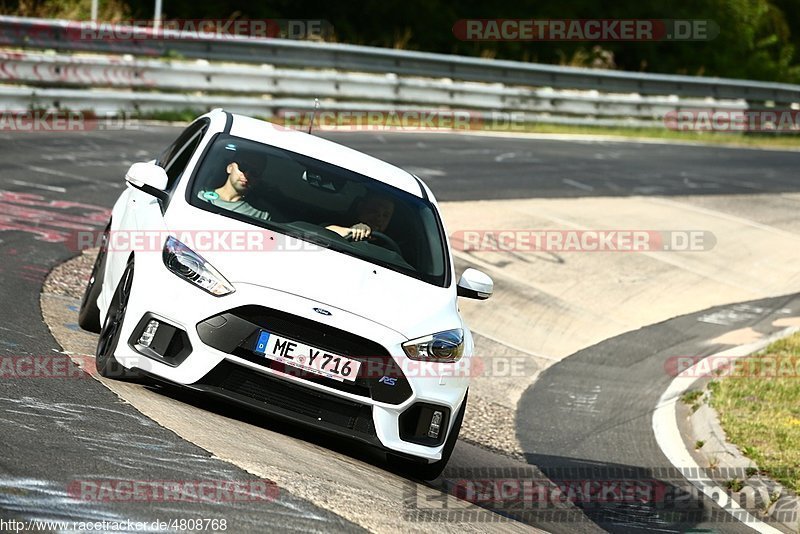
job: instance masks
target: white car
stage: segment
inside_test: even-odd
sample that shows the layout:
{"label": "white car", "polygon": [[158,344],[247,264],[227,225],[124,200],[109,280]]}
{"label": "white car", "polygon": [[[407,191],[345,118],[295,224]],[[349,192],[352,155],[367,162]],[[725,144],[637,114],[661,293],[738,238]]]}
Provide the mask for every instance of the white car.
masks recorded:
{"label": "white car", "polygon": [[80,323],[84,329],[100,333],[95,362],[100,376],[124,379],[144,375],[236,401],[280,417],[382,448],[409,476],[430,479],[439,475],[452,453],[464,415],[473,349],[473,337],[459,314],[457,297],[487,299],[494,288],[489,276],[468,268],[457,282],[448,239],[432,192],[418,177],[385,162],[319,137],[216,109],[194,121],[156,161],[134,164],[126,174],[127,187],[117,201],[81,306]]}

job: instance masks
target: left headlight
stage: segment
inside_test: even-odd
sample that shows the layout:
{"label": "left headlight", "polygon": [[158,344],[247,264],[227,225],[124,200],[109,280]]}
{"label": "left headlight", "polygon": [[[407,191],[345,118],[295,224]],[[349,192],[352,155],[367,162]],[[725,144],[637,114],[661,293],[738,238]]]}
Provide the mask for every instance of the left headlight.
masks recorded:
{"label": "left headlight", "polygon": [[165,244],[162,255],[164,263],[168,269],[179,277],[190,282],[215,296],[224,296],[236,291],[227,279],[201,256],[170,235]]}
{"label": "left headlight", "polygon": [[409,341],[401,345],[408,357],[414,360],[427,361],[446,363],[452,363],[457,361],[462,357],[464,350],[464,334],[462,329],[453,329]]}

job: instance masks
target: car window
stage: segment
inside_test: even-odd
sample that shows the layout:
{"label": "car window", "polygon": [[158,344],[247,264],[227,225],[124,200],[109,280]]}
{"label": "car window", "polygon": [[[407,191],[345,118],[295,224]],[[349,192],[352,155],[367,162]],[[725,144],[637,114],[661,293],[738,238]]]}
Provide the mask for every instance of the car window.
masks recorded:
{"label": "car window", "polygon": [[171,191],[177,182],[192,155],[196,149],[208,126],[208,121],[205,120],[194,123],[185,129],[172,145],[165,150],[156,162],[165,169],[168,177],[167,191]]}
{"label": "car window", "polygon": [[194,131],[194,123],[181,132],[181,134],[161,153],[157,159],[156,164],[164,168],[167,162],[171,160],[178,148],[184,144],[186,139],[191,136],[191,132],[187,137],[187,132]]}
{"label": "car window", "polygon": [[[449,264],[446,253],[443,228],[437,210],[429,201],[371,178],[320,160],[254,141],[223,134],[218,135],[199,165],[187,192],[189,202],[194,206],[322,245],[328,248],[440,286],[445,285]],[[369,225],[373,234],[366,240],[350,235],[350,229],[360,224]]]}

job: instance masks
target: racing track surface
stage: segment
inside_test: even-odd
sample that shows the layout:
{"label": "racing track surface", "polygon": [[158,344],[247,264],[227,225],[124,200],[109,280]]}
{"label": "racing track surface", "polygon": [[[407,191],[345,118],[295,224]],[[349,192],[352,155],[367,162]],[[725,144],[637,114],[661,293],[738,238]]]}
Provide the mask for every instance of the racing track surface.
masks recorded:
{"label": "racing track surface", "polygon": [[[166,480],[253,479],[252,475],[219,459],[149,420],[94,380],[4,380],[0,383],[2,467],[0,474],[0,518],[79,518],[228,517],[240,531],[260,531],[271,526],[285,529],[354,531],[362,528],[282,488],[275,502],[193,505],[116,503],[76,505],[66,497],[70,481],[108,477]],[[662,145],[536,140],[433,134],[375,134],[341,133],[328,136],[413,171],[425,178],[440,201],[517,198],[652,195],[741,195],[795,193],[800,185],[794,179],[800,158],[798,153]],[[55,239],[85,225],[88,216],[95,215],[94,227],[103,227],[101,213],[92,206],[110,207],[123,186],[123,173],[132,162],[149,159],[178,134],[176,128],[158,126],[123,132],[2,134],[0,225],[0,355],[58,355],[58,347],[40,318],[39,297],[42,281],[51,268],[75,254],[68,244],[31,239]],[[517,413],[518,435],[530,463],[557,478],[554,469],[582,464],[658,467],[665,463],[653,443],[647,414],[666,385],[666,376],[658,366],[665,351],[699,352],[692,342],[713,337],[713,327],[687,318],[694,329],[668,322],[591,347],[550,368],[523,396]],[[587,515],[611,530],[634,530],[654,521],[664,531],[681,531],[688,527],[715,528],[705,517],[685,523],[667,523],[648,511],[618,510],[612,523]],[[509,464],[506,458],[460,443],[452,462],[459,467],[494,467]],[[567,391],[589,390],[598,385],[602,392],[587,410],[564,410],[558,399]],[[349,455],[347,445],[312,436],[320,446],[315,458],[322,463],[330,455]],[[556,531],[593,530],[592,522],[565,524],[534,522],[537,526]],[[623,425],[629,449],[620,446],[622,435],[615,424],[629,413],[631,422]],[[303,439],[304,433],[285,425],[271,425],[273,430]],[[749,320],[754,324],[786,302],[764,304],[764,313]],[[764,209],[786,210],[781,199],[764,198]],[[222,414],[259,425],[259,419],[220,409]],[[627,387],[611,386],[624,368]],[[204,403],[174,392],[181,402]],[[42,220],[42,210],[53,215]],[[388,471],[379,476],[397,478]],[[648,347],[645,361],[641,347]]]}
{"label": "racing track surface", "polygon": [[595,480],[627,478],[640,481],[657,480],[663,484],[665,498],[648,506],[622,502],[594,503],[583,507],[588,516],[608,531],[624,532],[638,529],[681,532],[698,524],[728,532],[748,532],[748,528],[736,523],[726,514],[715,514],[714,509],[697,501],[678,503],[690,488],[680,472],[672,467],[657,445],[652,429],[652,411],[674,376],[676,357],[708,357],[730,347],[720,337],[732,328],[750,329],[765,336],[781,331],[781,320],[800,311],[800,295],[796,294],[706,310],[676,318],[610,339],[578,352],[545,371],[534,387],[527,390],[518,406],[518,434],[529,463],[537,466],[553,481],[571,481],[590,473]]}
{"label": "racing track surface", "polygon": [[[280,499],[233,503],[82,503],[69,498],[70,485],[82,480],[117,479],[190,481],[211,480],[251,481],[256,478],[187,442],[138,413],[93,379],[56,379],[0,380],[0,423],[3,427],[0,484],[0,518],[71,519],[77,521],[139,521],[180,517],[215,518],[236,516],[236,525],[243,530],[279,529],[360,531],[364,530],[306,501],[282,492]],[[127,161],[148,155],[173,133],[166,131],[151,141],[146,135],[133,153],[123,137],[109,143],[99,140],[16,138],[4,140],[2,190],[34,193],[48,199],[109,207],[122,182],[106,179],[109,173],[119,175],[119,157]],[[0,235],[2,253],[0,350],[4,356],[22,357],[30,355],[64,358],[40,317],[38,293],[46,272],[69,255],[63,246],[32,240],[29,232],[3,231]],[[5,201],[0,214],[1,225],[8,227],[10,218],[28,218],[32,227],[49,227],[50,232],[76,227],[75,208],[55,208],[48,220],[38,220],[24,209],[33,210],[50,201],[37,201],[25,196],[13,208]],[[15,185],[14,181],[45,185],[52,190]],[[80,165],[71,164],[61,156],[78,157]]]}

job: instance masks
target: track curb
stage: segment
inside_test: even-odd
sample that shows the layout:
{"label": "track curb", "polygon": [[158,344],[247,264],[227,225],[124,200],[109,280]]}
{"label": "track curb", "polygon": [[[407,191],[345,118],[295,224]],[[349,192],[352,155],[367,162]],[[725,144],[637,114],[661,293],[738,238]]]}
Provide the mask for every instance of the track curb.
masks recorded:
{"label": "track curb", "polygon": [[[765,534],[775,534],[783,532],[768,524],[741,507],[735,500],[730,498],[727,490],[716,483],[706,470],[698,464],[685,444],[678,421],[678,403],[682,395],[706,377],[697,375],[695,371],[702,364],[702,360],[691,367],[681,372],[669,385],[659,399],[652,417],[652,427],[658,446],[675,468],[693,470],[704,475],[686,479],[697,489],[714,501],[730,515],[750,528]],[[748,344],[737,346],[715,354],[708,358],[722,357],[732,360],[748,356],[766,347],[773,342],[800,331],[800,327],[789,327],[758,341]]]}

